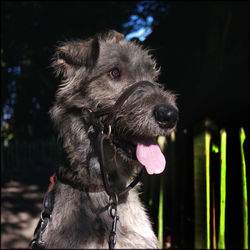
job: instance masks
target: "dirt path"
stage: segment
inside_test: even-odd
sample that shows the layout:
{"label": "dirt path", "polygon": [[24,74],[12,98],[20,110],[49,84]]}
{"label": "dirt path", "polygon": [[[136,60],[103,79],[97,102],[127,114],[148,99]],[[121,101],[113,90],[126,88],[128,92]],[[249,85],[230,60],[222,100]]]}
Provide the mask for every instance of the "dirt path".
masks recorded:
{"label": "dirt path", "polygon": [[34,230],[39,219],[40,212],[41,212],[44,193],[46,190],[39,185],[33,184],[26,184],[16,181],[11,180],[2,185],[1,192],[1,249],[18,248],[27,248],[29,243],[32,238]]}

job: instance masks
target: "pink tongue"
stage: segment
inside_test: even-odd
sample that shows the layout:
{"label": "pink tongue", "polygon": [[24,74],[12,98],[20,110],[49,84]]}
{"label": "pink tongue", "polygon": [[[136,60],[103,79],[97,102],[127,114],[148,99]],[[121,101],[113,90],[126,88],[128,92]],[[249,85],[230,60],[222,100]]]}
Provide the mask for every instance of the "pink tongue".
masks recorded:
{"label": "pink tongue", "polygon": [[158,145],[152,140],[148,139],[147,141],[139,142],[137,143],[136,154],[138,160],[141,164],[145,166],[146,169],[148,174],[152,175],[153,174],[159,174],[163,172],[165,168],[166,162],[165,158],[160,149]]}

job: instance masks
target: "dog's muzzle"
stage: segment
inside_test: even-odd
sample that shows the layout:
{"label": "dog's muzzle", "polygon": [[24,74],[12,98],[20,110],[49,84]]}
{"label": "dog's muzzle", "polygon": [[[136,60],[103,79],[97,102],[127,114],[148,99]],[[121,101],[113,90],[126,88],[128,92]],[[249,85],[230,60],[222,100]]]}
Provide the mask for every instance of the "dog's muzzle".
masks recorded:
{"label": "dog's muzzle", "polygon": [[116,116],[116,114],[121,108],[125,102],[138,88],[142,88],[149,87],[155,88],[155,85],[154,87],[153,83],[146,81],[141,81],[132,85],[125,90],[120,96],[112,107],[101,109],[93,113],[97,117],[99,117],[104,115],[108,115],[107,119],[105,121],[106,126],[112,125]]}
{"label": "dog's muzzle", "polygon": [[[141,81],[135,83],[129,87],[122,93],[113,106],[101,109],[94,111],[88,108],[84,108],[82,111],[83,117],[85,118],[85,122],[94,126],[100,131],[105,131],[110,136],[112,126],[115,119],[117,113],[121,108],[125,102],[134,92],[140,88],[142,89],[147,88],[151,88],[155,89],[155,85],[148,81]],[[155,106],[153,114],[156,121],[159,126],[163,129],[169,129],[173,128],[176,124],[178,119],[178,112],[175,107],[165,104]],[[106,119],[104,121],[100,121],[100,117],[106,116]]]}

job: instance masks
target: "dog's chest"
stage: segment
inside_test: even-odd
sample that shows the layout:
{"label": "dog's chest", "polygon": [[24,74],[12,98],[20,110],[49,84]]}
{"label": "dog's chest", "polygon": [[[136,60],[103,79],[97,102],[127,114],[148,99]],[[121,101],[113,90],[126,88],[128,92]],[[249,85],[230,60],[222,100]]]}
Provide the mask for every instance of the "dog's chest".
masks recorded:
{"label": "dog's chest", "polygon": [[[112,220],[108,214],[107,209],[108,200],[105,193],[94,193],[89,195],[83,195],[80,191],[72,190],[66,185],[61,184],[55,202],[55,206],[52,215],[52,219],[44,235],[44,240],[47,244],[47,248],[108,248],[108,240],[112,225]],[[158,244],[157,239],[154,234],[149,220],[140,201],[136,190],[131,190],[125,202],[119,205],[118,206],[117,211],[119,218],[117,225],[117,240],[115,248],[158,248]]]}

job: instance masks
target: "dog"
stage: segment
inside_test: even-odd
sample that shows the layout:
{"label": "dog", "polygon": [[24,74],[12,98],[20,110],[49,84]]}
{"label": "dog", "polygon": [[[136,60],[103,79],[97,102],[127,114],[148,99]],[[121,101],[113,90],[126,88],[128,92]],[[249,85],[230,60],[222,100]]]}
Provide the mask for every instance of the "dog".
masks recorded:
{"label": "dog", "polygon": [[175,130],[178,118],[178,111],[175,94],[165,90],[157,81],[160,71],[153,56],[137,42],[126,40],[123,34],[110,30],[85,40],[78,40],[62,42],[57,46],[52,63],[56,76],[61,76],[61,84],[57,91],[55,101],[49,113],[56,129],[61,147],[63,158],[56,172],[57,180],[53,189],[53,208],[45,226],[41,226],[42,228],[40,236],[45,248],[130,248],[159,248],[158,240],[152,229],[152,225],[138,194],[138,174],[145,169],[148,174],[159,174],[163,172],[165,167],[165,158],[155,140],[160,135],[167,136]]}

